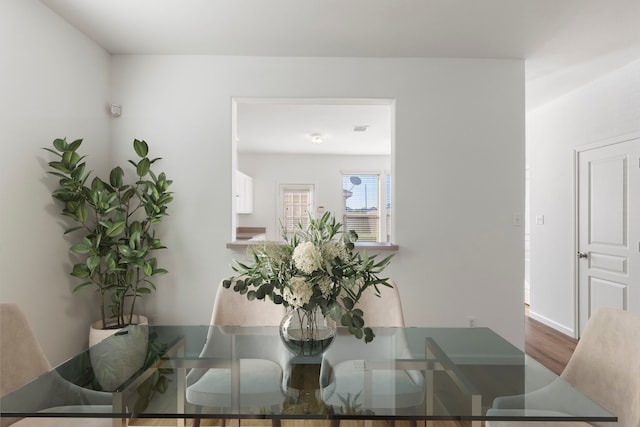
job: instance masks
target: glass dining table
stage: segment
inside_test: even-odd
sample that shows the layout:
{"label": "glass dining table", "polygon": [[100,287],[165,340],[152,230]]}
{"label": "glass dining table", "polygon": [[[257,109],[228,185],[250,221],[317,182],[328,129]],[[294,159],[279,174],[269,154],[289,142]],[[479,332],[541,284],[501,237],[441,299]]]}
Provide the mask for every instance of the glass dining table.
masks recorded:
{"label": "glass dining table", "polygon": [[[59,365],[48,372],[0,399],[0,414],[3,418],[54,417],[111,418],[114,426],[133,424],[142,418],[173,419],[173,425],[189,425],[191,419],[210,419],[271,420],[278,424],[284,420],[328,420],[335,426],[342,420],[385,420],[419,422],[438,420],[470,421],[474,426],[486,421],[569,421],[610,422],[618,419],[488,328],[436,328],[430,327],[376,328],[373,342],[365,344],[340,327],[333,343],[323,355],[314,357],[294,356],[283,346],[277,327],[191,326],[153,326],[135,326],[144,329],[144,335],[126,328]],[[118,372],[132,358],[126,352],[135,346],[124,339],[141,335],[146,355],[132,373],[107,387],[100,383],[105,370]],[[215,399],[208,403],[191,396],[208,396],[206,386],[215,387]],[[509,400],[517,405],[504,409],[498,403],[506,396],[518,396]],[[95,356],[109,351],[116,367]],[[201,381],[207,372],[215,372],[217,380],[207,383]],[[552,394],[545,399],[528,398],[539,394],[548,388]]]}

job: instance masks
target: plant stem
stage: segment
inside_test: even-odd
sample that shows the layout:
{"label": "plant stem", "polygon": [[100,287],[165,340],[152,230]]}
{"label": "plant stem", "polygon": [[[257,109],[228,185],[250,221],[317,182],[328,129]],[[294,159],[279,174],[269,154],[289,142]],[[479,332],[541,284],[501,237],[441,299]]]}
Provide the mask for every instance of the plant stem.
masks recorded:
{"label": "plant stem", "polygon": [[133,294],[129,318],[129,324],[133,323],[132,322],[134,310],[135,305],[137,296],[137,286],[140,280],[140,270],[141,269],[137,268],[136,273],[136,285],[133,289]]}
{"label": "plant stem", "polygon": [[100,307],[101,311],[102,327],[104,330],[106,327],[106,317],[105,310],[104,291],[104,287],[100,285]]}

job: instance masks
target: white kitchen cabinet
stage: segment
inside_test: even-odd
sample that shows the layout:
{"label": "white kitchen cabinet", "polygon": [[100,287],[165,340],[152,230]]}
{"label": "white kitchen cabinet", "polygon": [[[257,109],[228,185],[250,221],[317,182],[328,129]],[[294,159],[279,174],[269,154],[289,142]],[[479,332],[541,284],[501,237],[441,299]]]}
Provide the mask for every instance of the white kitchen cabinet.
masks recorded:
{"label": "white kitchen cabinet", "polygon": [[236,213],[245,214],[253,213],[253,178],[236,169],[236,190],[235,194],[236,200]]}

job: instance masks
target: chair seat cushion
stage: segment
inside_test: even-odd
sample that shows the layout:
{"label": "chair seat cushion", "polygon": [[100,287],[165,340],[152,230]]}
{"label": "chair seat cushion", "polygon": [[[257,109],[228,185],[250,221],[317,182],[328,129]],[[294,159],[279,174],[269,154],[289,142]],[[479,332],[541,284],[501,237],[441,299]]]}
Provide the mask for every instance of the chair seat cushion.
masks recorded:
{"label": "chair seat cushion", "polygon": [[[279,365],[272,361],[261,359],[240,359],[240,407],[255,407],[281,405],[284,401],[285,396],[282,390],[282,371]],[[189,403],[206,407],[231,407],[231,369],[212,368],[207,370],[201,378],[187,388],[186,398]]]}
{"label": "chair seat cushion", "polygon": [[[372,408],[406,408],[419,405],[423,402],[424,386],[415,382],[406,370],[388,370],[373,370],[372,377],[373,393],[371,397]],[[334,369],[333,381],[322,390],[322,396],[325,403],[337,406],[344,405],[344,400],[349,399],[350,403],[363,404],[365,399],[364,386],[365,378],[364,361],[350,360],[338,364]],[[358,402],[352,401],[358,395]]]}

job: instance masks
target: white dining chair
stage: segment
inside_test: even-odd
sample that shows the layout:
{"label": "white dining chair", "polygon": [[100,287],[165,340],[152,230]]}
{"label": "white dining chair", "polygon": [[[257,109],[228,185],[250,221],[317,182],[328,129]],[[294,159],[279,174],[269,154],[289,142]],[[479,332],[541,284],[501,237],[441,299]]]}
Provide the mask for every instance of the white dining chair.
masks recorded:
{"label": "white dining chair", "polygon": [[[568,408],[563,407],[563,390],[570,385],[610,412],[618,417],[618,422],[599,424],[603,426],[640,427],[640,313],[634,313],[612,308],[601,308],[595,312],[588,321],[581,337],[567,365],[558,379],[535,391],[515,396],[508,396],[496,398],[486,415],[498,416],[508,414],[519,414],[526,405],[527,413],[533,415],[538,411],[542,414],[555,413],[559,416],[570,413]],[[492,421],[487,423],[489,427],[520,427],[534,424],[541,427],[565,427],[568,423],[560,422],[525,423],[521,422]],[[571,406],[576,406],[576,402],[570,402]],[[585,426],[590,424],[578,423]]]}
{"label": "white dining chair", "polygon": [[[38,410],[81,411],[89,405],[91,411],[111,413],[111,394],[82,388],[65,380],[55,372],[45,355],[24,313],[16,303],[0,303],[0,395],[11,399],[10,393],[37,377],[51,371],[46,379],[50,383],[38,396],[34,394],[30,396],[32,401],[38,401]],[[65,426],[108,427],[113,426],[111,418],[57,418],[53,417],[5,418],[0,419],[0,426],[25,427],[61,427]],[[34,408],[27,402],[17,402],[24,405],[26,412]],[[73,406],[62,406],[69,401],[78,404]]]}
{"label": "white dining chair", "polygon": [[[381,327],[398,328],[379,332],[371,343],[365,343],[343,331],[323,356],[321,371],[321,388],[323,401],[340,411],[348,411],[354,409],[345,407],[345,403],[362,405],[365,398],[365,369],[366,361],[362,357],[375,360],[378,353],[381,360],[411,357],[404,332],[401,328],[405,326],[403,312],[397,284],[391,280],[392,288],[380,286],[381,297],[371,292],[366,291],[357,305],[364,313],[365,325],[372,327]],[[368,397],[373,407],[398,412],[421,405],[424,400],[424,377],[419,371],[380,369],[372,372],[372,394]],[[340,424],[334,419],[333,426]],[[353,402],[354,397],[358,397],[359,401]]]}
{"label": "white dining chair", "polygon": [[[277,333],[259,335],[260,329],[250,327],[261,326],[278,326],[286,313],[284,306],[267,301],[249,301],[246,296],[224,287],[220,283],[215,298],[208,337],[200,354],[200,358],[212,358],[229,359],[233,350],[234,358],[239,359],[239,370],[241,397],[240,406],[251,408],[259,405],[267,410],[280,408],[285,400],[283,389],[283,374],[289,355]],[[191,370],[187,376],[186,400],[198,408],[231,408],[231,370],[222,368],[201,368]],[[235,348],[231,348],[230,340],[236,340]],[[244,328],[231,328],[235,326],[246,327],[246,334],[242,334]],[[200,419],[196,418],[193,425],[198,426]],[[227,330],[234,335],[225,336]],[[223,427],[226,420],[220,420]],[[277,419],[272,424],[278,425]]]}

